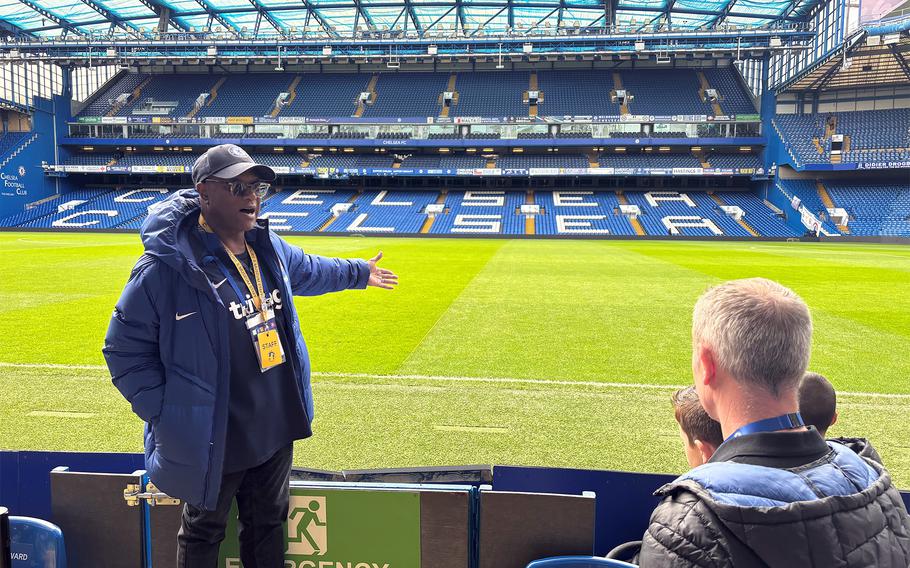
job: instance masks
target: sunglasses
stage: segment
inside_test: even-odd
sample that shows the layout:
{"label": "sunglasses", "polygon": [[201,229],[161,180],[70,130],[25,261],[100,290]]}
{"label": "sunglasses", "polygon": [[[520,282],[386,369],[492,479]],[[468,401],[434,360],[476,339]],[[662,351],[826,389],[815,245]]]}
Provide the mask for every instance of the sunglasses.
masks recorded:
{"label": "sunglasses", "polygon": [[257,182],[245,183],[238,181],[221,180],[214,178],[208,178],[207,182],[214,182],[222,184],[236,197],[243,197],[252,194],[260,198],[265,197],[271,185],[265,182]]}

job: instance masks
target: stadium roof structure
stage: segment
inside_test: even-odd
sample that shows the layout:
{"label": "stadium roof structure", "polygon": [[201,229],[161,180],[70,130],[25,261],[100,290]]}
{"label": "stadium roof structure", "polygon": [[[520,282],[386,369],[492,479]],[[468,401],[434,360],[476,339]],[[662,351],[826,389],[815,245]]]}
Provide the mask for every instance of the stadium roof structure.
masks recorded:
{"label": "stadium roof structure", "polygon": [[818,61],[780,86],[777,91],[815,91],[857,88],[872,85],[910,85],[910,14],[886,20],[877,21],[858,31],[827,57]]}
{"label": "stadium roof structure", "polygon": [[364,33],[403,31],[421,35],[457,30],[469,35],[520,34],[576,28],[633,31],[681,30],[770,27],[803,23],[823,0],[0,0],[0,31],[8,35],[39,37],[99,36],[121,34],[139,37],[167,31],[218,32],[253,38],[258,37],[320,34],[329,37],[355,37]]}

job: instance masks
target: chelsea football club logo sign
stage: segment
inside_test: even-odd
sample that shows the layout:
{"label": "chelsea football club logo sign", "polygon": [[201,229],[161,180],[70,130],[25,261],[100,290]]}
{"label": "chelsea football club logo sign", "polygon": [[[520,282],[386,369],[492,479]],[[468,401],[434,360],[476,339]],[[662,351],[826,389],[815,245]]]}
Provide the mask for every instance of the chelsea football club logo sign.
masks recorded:
{"label": "chelsea football club logo sign", "polygon": [[25,167],[20,165],[17,171],[19,176],[23,176],[26,174],[26,170]]}

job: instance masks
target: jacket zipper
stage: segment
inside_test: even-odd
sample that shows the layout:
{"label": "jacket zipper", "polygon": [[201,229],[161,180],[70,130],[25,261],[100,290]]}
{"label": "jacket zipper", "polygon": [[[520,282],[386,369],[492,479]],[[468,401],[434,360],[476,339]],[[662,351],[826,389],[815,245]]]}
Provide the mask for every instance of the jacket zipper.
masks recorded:
{"label": "jacket zipper", "polygon": [[[209,491],[210,479],[212,468],[214,444],[215,433],[217,425],[216,426],[213,413],[213,421],[208,450],[208,458],[207,467],[204,479],[204,487],[202,499],[202,504],[205,504]],[[215,408],[217,412],[219,385],[223,382],[221,377],[223,366],[222,357],[216,357],[217,361],[217,375],[218,379],[215,386]],[[216,327],[216,336],[219,349],[222,348],[221,320]],[[220,316],[222,312],[216,309],[216,313]]]}

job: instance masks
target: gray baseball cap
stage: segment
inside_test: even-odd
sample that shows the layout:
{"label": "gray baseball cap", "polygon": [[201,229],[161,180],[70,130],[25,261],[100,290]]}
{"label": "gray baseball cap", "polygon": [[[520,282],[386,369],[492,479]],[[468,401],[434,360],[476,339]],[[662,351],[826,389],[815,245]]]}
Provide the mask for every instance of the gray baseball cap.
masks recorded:
{"label": "gray baseball cap", "polygon": [[192,170],[192,178],[194,185],[202,182],[211,177],[216,177],[222,179],[232,179],[250,170],[262,181],[270,182],[275,180],[276,174],[270,167],[256,163],[242,148],[233,144],[222,144],[209,149],[195,160]]}

